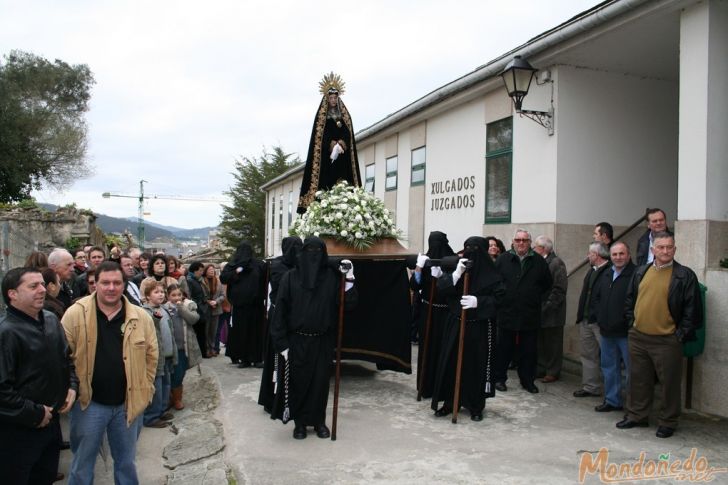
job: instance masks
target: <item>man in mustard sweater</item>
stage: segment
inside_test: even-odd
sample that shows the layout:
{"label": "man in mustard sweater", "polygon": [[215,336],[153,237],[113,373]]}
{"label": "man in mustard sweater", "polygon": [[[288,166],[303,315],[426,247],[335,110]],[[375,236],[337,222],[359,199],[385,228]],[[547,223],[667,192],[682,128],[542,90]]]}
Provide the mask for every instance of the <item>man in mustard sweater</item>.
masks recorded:
{"label": "man in mustard sweater", "polygon": [[635,272],[625,303],[625,319],[633,325],[628,334],[628,349],[631,366],[625,418],[616,424],[617,428],[648,427],[648,415],[652,405],[655,376],[662,385],[661,407],[658,412],[657,437],[668,438],[674,433],[681,410],[682,342],[695,339],[695,331],[702,323],[702,311],[697,278],[693,271],[674,260],[676,248],[674,238],[669,232],[659,232],[653,236],[651,250],[654,256],[653,262],[639,267]]}

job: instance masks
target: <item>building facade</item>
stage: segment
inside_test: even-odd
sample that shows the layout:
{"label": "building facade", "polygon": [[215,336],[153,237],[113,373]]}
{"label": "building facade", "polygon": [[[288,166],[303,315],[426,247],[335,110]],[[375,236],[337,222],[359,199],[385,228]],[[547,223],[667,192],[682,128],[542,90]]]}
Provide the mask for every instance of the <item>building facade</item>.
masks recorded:
{"label": "building facade", "polygon": [[[693,268],[707,288],[707,340],[704,354],[695,359],[692,394],[693,408],[728,417],[728,364],[722,356],[728,344],[728,328],[723,321],[728,311],[728,270],[719,268],[719,261],[728,255],[728,93],[728,2],[724,0],[617,0],[604,2],[410,104],[357,133],[360,169],[366,186],[394,212],[397,225],[408,237],[403,243],[415,253],[425,250],[427,236],[432,229],[447,233],[454,249],[470,235],[496,235],[508,245],[516,228],[527,228],[533,235],[546,234],[554,240],[556,250],[571,271],[565,349],[568,355],[578,355],[578,335],[572,324],[584,269],[576,270],[585,257],[595,222],[611,221],[617,235],[642,217],[647,207],[662,207],[676,233],[677,260]],[[267,249],[274,255],[294,216],[302,169],[296,168],[267,184]],[[553,113],[552,132],[515,112],[499,75],[516,54],[539,69],[522,108]],[[639,226],[622,237],[634,251],[645,226]]]}

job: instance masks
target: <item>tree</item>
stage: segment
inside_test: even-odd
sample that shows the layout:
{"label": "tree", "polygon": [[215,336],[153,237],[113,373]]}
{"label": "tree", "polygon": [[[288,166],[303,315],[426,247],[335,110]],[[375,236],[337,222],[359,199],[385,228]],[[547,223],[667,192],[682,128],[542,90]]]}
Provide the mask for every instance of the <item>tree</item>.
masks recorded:
{"label": "tree", "polygon": [[20,51],[12,51],[5,58],[5,63],[0,63],[0,202],[11,202],[28,198],[32,189],[39,189],[45,184],[60,188],[70,181],[89,174],[89,169],[84,161],[87,148],[87,130],[84,114],[88,109],[91,86],[95,83],[93,75],[87,65],[70,65],[57,59],[52,63],[42,57]]}
{"label": "tree", "polygon": [[266,194],[259,189],[263,184],[282,174],[296,165],[301,163],[298,157],[289,161],[293,154],[286,154],[281,147],[275,147],[272,153],[268,153],[265,148],[260,158],[249,158],[245,157],[235,162],[235,170],[232,174],[236,182],[228,191],[224,192],[232,201],[231,206],[223,205],[220,238],[229,248],[236,248],[240,242],[245,241],[250,243],[255,254],[263,255],[265,240],[265,212]]}

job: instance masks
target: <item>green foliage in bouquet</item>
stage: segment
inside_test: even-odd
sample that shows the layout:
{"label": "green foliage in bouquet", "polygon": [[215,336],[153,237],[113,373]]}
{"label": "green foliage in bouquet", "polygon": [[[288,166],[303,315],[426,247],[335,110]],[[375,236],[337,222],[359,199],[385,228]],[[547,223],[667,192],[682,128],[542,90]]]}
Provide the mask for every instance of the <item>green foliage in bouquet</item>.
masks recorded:
{"label": "green foliage in bouquet", "polygon": [[294,221],[289,230],[290,234],[304,238],[308,236],[327,237],[332,238],[360,250],[370,247],[377,239],[388,238],[397,238],[401,236],[395,225],[388,209],[384,206],[383,202],[362,188],[349,185],[344,181],[340,181],[330,191],[320,191],[316,193],[316,200],[311,203],[306,213]]}

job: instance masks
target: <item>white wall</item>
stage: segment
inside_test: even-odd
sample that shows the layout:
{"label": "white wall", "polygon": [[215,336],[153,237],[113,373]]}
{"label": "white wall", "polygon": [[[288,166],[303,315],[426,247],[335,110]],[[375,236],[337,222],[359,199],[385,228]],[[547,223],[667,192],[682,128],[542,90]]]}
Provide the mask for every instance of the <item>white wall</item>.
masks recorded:
{"label": "white wall", "polygon": [[[484,212],[485,174],[485,132],[484,103],[481,97],[427,120],[427,155],[425,197],[425,216],[424,233],[426,237],[433,229],[446,233],[454,250],[468,237],[481,234]],[[433,204],[439,204],[441,198],[447,198],[450,205],[452,198],[467,197],[474,202],[474,206],[454,209],[433,210]],[[433,194],[433,184],[442,182],[443,190],[446,182],[450,185],[455,179],[456,189],[442,194]],[[457,190],[458,182],[464,184],[467,177],[468,183],[475,181],[473,188]]]}
{"label": "white wall", "polygon": [[680,65],[680,196],[679,219],[684,220],[701,220],[706,219],[724,221],[728,220],[728,135],[728,95],[725,90],[728,80],[728,3],[715,1],[697,3],[686,10],[681,14],[680,47],[681,54]]}
{"label": "white wall", "polygon": [[[513,176],[512,209],[511,222],[521,225],[531,223],[556,221],[556,191],[557,187],[556,148],[560,134],[558,130],[550,137],[547,129],[532,120],[513,113]],[[528,94],[524,100],[522,108],[537,111],[548,111],[550,107],[551,91],[551,82],[538,86],[534,79]],[[556,116],[560,115],[557,107]]]}
{"label": "white wall", "polygon": [[678,87],[676,82],[644,79],[622,74],[560,66],[558,70],[558,103],[556,109],[556,131],[558,136],[557,219],[560,223],[592,224],[604,219],[615,225],[629,225],[643,214],[646,207],[659,207],[667,211],[668,221],[677,218],[677,196]]}

